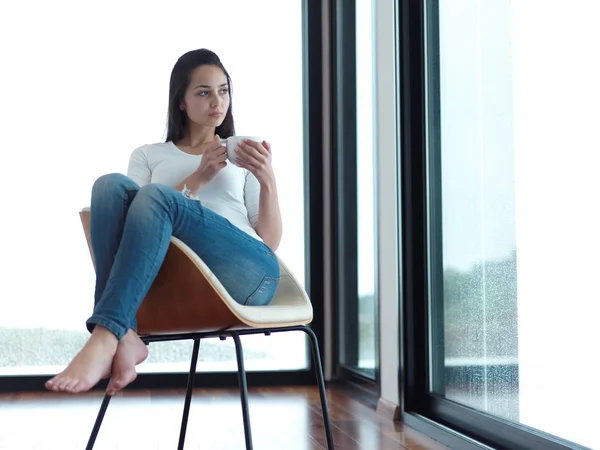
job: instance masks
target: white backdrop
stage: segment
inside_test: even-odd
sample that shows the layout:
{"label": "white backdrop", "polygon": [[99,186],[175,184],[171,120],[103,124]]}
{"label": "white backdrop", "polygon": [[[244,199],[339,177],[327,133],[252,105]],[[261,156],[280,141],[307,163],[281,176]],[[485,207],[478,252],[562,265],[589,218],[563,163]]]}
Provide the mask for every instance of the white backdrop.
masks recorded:
{"label": "white backdrop", "polygon": [[[3,159],[0,192],[2,206],[0,263],[3,267],[0,284],[0,328],[42,328],[62,330],[85,330],[84,323],[92,311],[94,274],[78,215],[80,208],[89,204],[91,186],[97,177],[108,172],[126,172],[129,155],[139,145],[165,140],[169,75],[179,55],[202,46],[217,52],[233,80],[232,99],[238,134],[258,135],[272,143],[284,225],[283,241],[278,251],[301,281],[304,277],[303,119],[302,98],[302,53],[301,2],[225,0],[217,2],[178,1],[107,1],[93,4],[66,0],[51,1],[3,2],[0,7],[0,121]],[[300,335],[291,338],[276,337],[260,344],[261,349],[273,344],[272,353],[304,365],[304,338]]]}

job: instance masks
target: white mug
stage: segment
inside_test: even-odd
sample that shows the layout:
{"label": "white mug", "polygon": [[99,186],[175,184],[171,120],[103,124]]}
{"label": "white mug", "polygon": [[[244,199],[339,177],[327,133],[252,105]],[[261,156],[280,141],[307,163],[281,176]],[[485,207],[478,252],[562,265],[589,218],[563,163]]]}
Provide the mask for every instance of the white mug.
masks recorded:
{"label": "white mug", "polygon": [[236,150],[239,143],[245,139],[248,139],[262,143],[262,139],[252,136],[232,136],[228,138],[219,140],[221,144],[227,148],[228,158],[231,163],[237,166],[236,159],[237,155]]}

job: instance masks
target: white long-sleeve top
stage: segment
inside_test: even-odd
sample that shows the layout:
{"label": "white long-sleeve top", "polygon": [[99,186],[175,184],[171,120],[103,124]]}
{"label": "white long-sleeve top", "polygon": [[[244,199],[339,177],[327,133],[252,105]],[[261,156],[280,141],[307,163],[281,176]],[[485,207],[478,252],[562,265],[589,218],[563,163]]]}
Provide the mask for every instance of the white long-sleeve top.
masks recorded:
{"label": "white long-sleeve top", "polygon": [[[196,195],[199,201],[206,207],[229,220],[233,224],[251,236],[262,241],[255,230],[258,220],[260,185],[255,176],[247,170],[228,163],[226,167],[219,171],[211,181],[202,187]],[[173,142],[144,145],[134,150],[130,157],[127,175],[140,186],[152,183],[159,183],[174,187],[196,170],[200,163],[202,156],[185,153],[175,146]]]}

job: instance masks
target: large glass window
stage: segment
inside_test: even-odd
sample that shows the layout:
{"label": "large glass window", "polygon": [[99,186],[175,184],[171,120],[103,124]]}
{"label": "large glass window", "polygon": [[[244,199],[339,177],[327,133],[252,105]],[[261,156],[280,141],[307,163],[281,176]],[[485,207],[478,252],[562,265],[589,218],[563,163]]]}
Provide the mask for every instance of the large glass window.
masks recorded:
{"label": "large glass window", "polygon": [[[0,181],[4,214],[0,226],[4,240],[0,257],[4,270],[0,287],[0,375],[49,374],[62,370],[89,337],[84,325],[93,307],[94,273],[77,211],[89,204],[91,187],[96,177],[109,172],[126,172],[129,154],[138,146],[164,140],[170,71],[179,56],[188,50],[204,47],[217,52],[233,78],[232,101],[238,134],[258,135],[271,142],[285,231],[278,252],[299,279],[304,280],[304,253],[302,2],[273,0],[202,2],[182,0],[161,3],[108,1],[96,5],[66,0],[51,2],[4,2],[0,8],[3,69],[0,74],[0,121],[3,125],[3,174]],[[278,333],[271,336],[243,336],[248,370],[304,369],[307,365],[304,333]],[[188,371],[191,342],[152,344],[149,358],[140,368],[141,372]],[[236,369],[232,341],[206,340],[200,347],[199,370],[216,371]]]}
{"label": "large glass window", "polygon": [[428,42],[429,191],[430,295],[432,355],[430,390],[454,402],[590,447],[600,448],[600,438],[593,425],[600,396],[594,381],[600,368],[596,278],[600,267],[597,256],[600,251],[598,202],[600,154],[596,131],[600,118],[600,66],[596,58],[599,35],[600,3],[586,0],[574,0],[568,3],[538,0],[523,1],[439,0],[436,18],[429,17],[428,28],[437,27],[438,40]]}
{"label": "large glass window", "polygon": [[361,369],[372,370],[376,368],[376,331],[377,317],[375,281],[375,233],[374,186],[374,137],[373,132],[374,118],[373,50],[373,13],[373,0],[356,0],[356,103],[357,169],[356,177],[357,183],[357,256],[358,270],[357,274],[358,296],[358,328],[359,332],[358,365]]}
{"label": "large glass window", "polygon": [[377,354],[377,300],[376,293],[374,179],[374,137],[373,133],[374,115],[373,55],[372,0],[336,1],[337,38],[336,47],[337,79],[336,83],[337,131],[336,151],[337,199],[337,253],[338,293],[340,305],[340,360],[343,370],[342,377],[358,375],[376,382]]}

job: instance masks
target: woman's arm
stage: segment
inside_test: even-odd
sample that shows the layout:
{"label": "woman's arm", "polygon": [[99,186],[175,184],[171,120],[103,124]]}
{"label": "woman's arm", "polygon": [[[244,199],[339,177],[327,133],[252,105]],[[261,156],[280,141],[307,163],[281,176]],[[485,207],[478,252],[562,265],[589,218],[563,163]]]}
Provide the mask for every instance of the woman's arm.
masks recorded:
{"label": "woman's arm", "polygon": [[274,178],[272,184],[261,184],[259,202],[259,209],[258,222],[255,229],[257,233],[270,248],[275,251],[278,247],[280,243],[282,235],[282,222],[279,204],[276,184]]}
{"label": "woman's arm", "polygon": [[259,190],[258,211],[249,211],[249,218],[257,233],[265,243],[274,251],[278,248],[282,235],[282,221],[275,178],[271,163],[271,145],[265,141],[261,143],[250,141],[240,143],[240,147],[236,161],[241,167],[247,169],[250,173],[246,178],[246,196],[251,191]]}
{"label": "woman's arm", "polygon": [[147,155],[143,146],[134,150],[130,156],[127,172],[127,176],[140,186],[140,187],[151,183],[151,171],[148,162]]}

